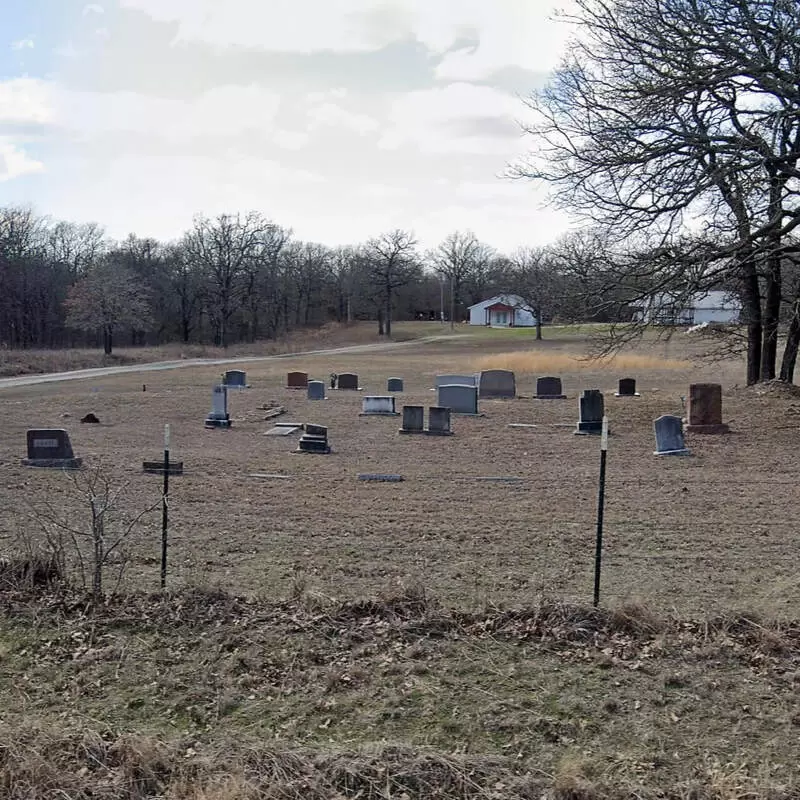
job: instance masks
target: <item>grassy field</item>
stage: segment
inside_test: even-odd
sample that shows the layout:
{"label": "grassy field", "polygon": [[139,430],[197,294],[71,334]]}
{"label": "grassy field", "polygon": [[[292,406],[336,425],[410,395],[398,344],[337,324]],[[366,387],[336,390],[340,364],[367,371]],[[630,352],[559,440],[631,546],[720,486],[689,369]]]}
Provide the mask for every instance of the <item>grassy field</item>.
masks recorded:
{"label": "grassy field", "polygon": [[[9,590],[0,595],[1,792],[12,798],[458,798],[792,798],[800,793],[800,581],[796,573],[796,444],[800,398],[791,387],[740,388],[741,363],[697,364],[695,339],[649,342],[608,362],[584,362],[587,346],[572,330],[536,345],[495,330],[468,337],[460,334],[391,352],[310,356],[244,365],[253,388],[231,395],[232,430],[207,432],[202,426],[218,369],[209,367],[148,374],[146,393],[137,375],[2,390],[0,401],[6,423],[0,435],[0,542],[7,557],[40,545],[42,524],[57,518],[81,534],[87,527],[86,480],[96,468],[124,491],[108,521],[107,536],[159,499],[160,477],[141,474],[141,461],[160,457],[165,422],[186,473],[171,480],[169,592],[158,595],[160,510],[149,513],[109,566],[107,587],[125,566],[118,594],[93,609],[81,593]],[[435,404],[434,375],[510,364],[517,374],[518,400],[481,402],[482,417],[454,417],[452,438],[399,436],[397,419],[358,417],[363,394],[383,394],[388,375],[405,378],[400,404]],[[691,458],[655,459],[651,420],[663,413],[679,413],[690,381],[721,381],[729,436],[688,436]],[[601,609],[591,609],[598,440],[572,435],[581,388],[602,388],[611,425]],[[88,468],[78,477],[20,467],[27,427],[66,427]],[[293,455],[298,437],[266,437],[265,405],[287,408],[281,419],[328,424],[334,452],[328,456]],[[331,372],[357,371],[364,392],[335,392],[317,404],[283,385],[293,368],[323,379]],[[568,401],[533,401],[537,374],[561,374]],[[616,381],[636,376],[641,398],[613,398]],[[371,484],[356,480],[359,472],[400,473],[404,482]],[[99,416],[99,426],[76,422],[88,410]],[[72,539],[64,541],[76,577]]]}

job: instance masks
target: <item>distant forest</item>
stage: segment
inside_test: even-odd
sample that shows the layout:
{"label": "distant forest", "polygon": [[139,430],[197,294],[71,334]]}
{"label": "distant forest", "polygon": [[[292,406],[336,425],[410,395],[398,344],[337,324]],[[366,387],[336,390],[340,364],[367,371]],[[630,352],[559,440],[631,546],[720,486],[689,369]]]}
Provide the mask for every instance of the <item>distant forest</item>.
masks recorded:
{"label": "distant forest", "polygon": [[353,246],[334,248],[293,238],[292,231],[255,212],[195,218],[192,226],[177,241],[163,242],[130,234],[123,242],[109,239],[100,225],[51,220],[23,207],[0,208],[0,346],[7,348],[50,348],[102,346],[109,354],[114,346],[155,345],[174,341],[219,345],[277,337],[297,328],[334,321],[375,320],[381,334],[390,335],[393,319],[465,319],[467,306],[501,291],[524,289],[524,280],[542,272],[541,251],[526,248],[510,256],[502,255],[467,231],[452,233],[434,250],[422,253],[411,231],[393,230]]}

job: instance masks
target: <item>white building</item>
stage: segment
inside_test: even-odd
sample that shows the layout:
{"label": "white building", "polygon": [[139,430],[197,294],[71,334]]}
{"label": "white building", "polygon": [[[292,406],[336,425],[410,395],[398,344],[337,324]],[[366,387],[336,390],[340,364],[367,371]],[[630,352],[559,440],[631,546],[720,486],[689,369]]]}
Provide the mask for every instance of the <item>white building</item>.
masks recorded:
{"label": "white building", "polygon": [[531,327],[536,325],[536,319],[532,310],[526,305],[523,299],[515,295],[508,294],[506,295],[498,295],[468,307],[469,315],[469,324],[496,327]]}
{"label": "white building", "polygon": [[712,323],[735,324],[739,322],[741,311],[741,302],[734,294],[721,290],[712,290],[705,292],[699,292],[687,297],[683,297],[665,293],[654,295],[634,305],[637,310],[634,315],[634,321],[665,325],[695,325],[703,323]]}

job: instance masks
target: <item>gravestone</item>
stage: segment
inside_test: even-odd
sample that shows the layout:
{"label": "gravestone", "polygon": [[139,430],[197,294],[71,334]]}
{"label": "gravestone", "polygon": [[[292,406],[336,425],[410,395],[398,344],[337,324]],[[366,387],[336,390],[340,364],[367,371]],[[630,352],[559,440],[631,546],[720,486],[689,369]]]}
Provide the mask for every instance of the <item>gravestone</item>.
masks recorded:
{"label": "gravestone", "polygon": [[451,424],[451,412],[450,408],[435,406],[429,407],[429,423],[425,433],[429,435],[446,436],[452,435]]}
{"label": "gravestone", "polygon": [[362,410],[359,416],[398,416],[399,414],[395,409],[395,396],[365,396],[362,400]]}
{"label": "gravestone", "polygon": [[602,421],[604,414],[604,398],[602,392],[598,389],[584,390],[579,400],[579,419],[575,433],[578,434],[601,434],[602,430]]}
{"label": "gravestone", "polygon": [[212,392],[212,408],[204,423],[205,428],[227,428],[231,427],[231,423],[227,408],[227,386],[223,384],[214,385]]}
{"label": "gravestone", "polygon": [[225,372],[223,384],[228,388],[235,388],[240,389],[249,388],[249,386],[246,382],[246,373],[241,370],[230,370]]}
{"label": "gravestone", "polygon": [[328,427],[320,425],[307,423],[304,426],[304,433],[299,441],[298,448],[295,452],[302,453],[330,454],[331,450],[328,441]]}
{"label": "gravestone", "polygon": [[404,392],[404,386],[403,379],[396,377],[390,377],[387,381],[387,391],[392,392]]}
{"label": "gravestone", "polygon": [[452,413],[466,415],[478,415],[478,389],[474,386],[454,384],[456,385],[443,385],[438,387],[437,396],[437,405],[440,407],[446,407],[450,409]]}
{"label": "gravestone", "polygon": [[63,429],[28,429],[27,434],[27,458],[21,460],[22,465],[31,467],[65,469],[80,469],[83,460],[74,456],[68,432]]}
{"label": "gravestone", "polygon": [[337,385],[338,375],[335,373],[330,373],[329,377],[330,381],[330,388],[332,389],[336,389]]}
{"label": "gravestone", "polygon": [[435,379],[435,388],[437,389],[443,385],[465,385],[477,387],[478,383],[477,375],[471,374],[473,375],[437,375]]}
{"label": "gravestone", "polygon": [[636,389],[636,380],[632,378],[624,378],[619,380],[618,391],[615,395],[617,397],[638,397],[640,396]]}
{"label": "gravestone", "polygon": [[486,370],[481,372],[478,380],[479,392],[480,398],[495,399],[499,398],[502,399],[516,397],[515,377],[513,372],[508,370]]}
{"label": "gravestone", "polygon": [[304,372],[295,371],[287,373],[287,388],[292,389],[307,389],[309,381],[308,378],[308,374]]}
{"label": "gravestone", "polygon": [[713,384],[700,383],[690,385],[688,405],[688,423],[685,431],[707,434],[720,434],[729,432],[729,426],[722,422],[722,388],[720,384]]}
{"label": "gravestone", "polygon": [[360,388],[358,384],[358,375],[351,373],[339,373],[337,381],[337,388],[341,390],[359,390]]}
{"label": "gravestone", "polygon": [[668,455],[687,455],[691,453],[685,446],[682,421],[680,417],[672,415],[664,415],[654,420],[654,430],[656,441],[656,450],[653,454],[657,456]]}
{"label": "gravestone", "polygon": [[565,399],[566,397],[563,392],[561,379],[557,377],[547,376],[537,379],[535,399]]}
{"label": "gravestone", "polygon": [[307,389],[307,399],[312,400],[326,400],[325,391],[325,386],[324,381],[312,380],[308,382]]}
{"label": "gravestone", "polygon": [[424,406],[402,406],[402,426],[399,430],[400,433],[407,434],[419,433],[420,434],[424,433]]}

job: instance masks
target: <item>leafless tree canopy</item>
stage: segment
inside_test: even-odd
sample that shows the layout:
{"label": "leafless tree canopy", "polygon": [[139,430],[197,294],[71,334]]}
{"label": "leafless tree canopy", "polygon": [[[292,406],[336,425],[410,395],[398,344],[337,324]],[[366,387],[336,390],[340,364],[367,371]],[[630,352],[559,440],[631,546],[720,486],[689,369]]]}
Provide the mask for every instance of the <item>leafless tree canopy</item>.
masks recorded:
{"label": "leafless tree canopy", "polygon": [[[605,285],[628,303],[658,291],[686,292],[726,285],[741,294],[747,324],[748,383],[776,377],[792,380],[800,332],[799,299],[784,286],[783,274],[798,257],[794,232],[800,222],[798,203],[798,159],[800,155],[800,6],[793,0],[577,0],[575,43],[549,86],[530,101],[539,121],[527,130],[536,140],[536,152],[513,171],[516,176],[548,181],[556,201],[601,229],[608,245],[595,270],[593,283]],[[787,344],[778,367],[778,330],[783,321],[788,327]]]}

